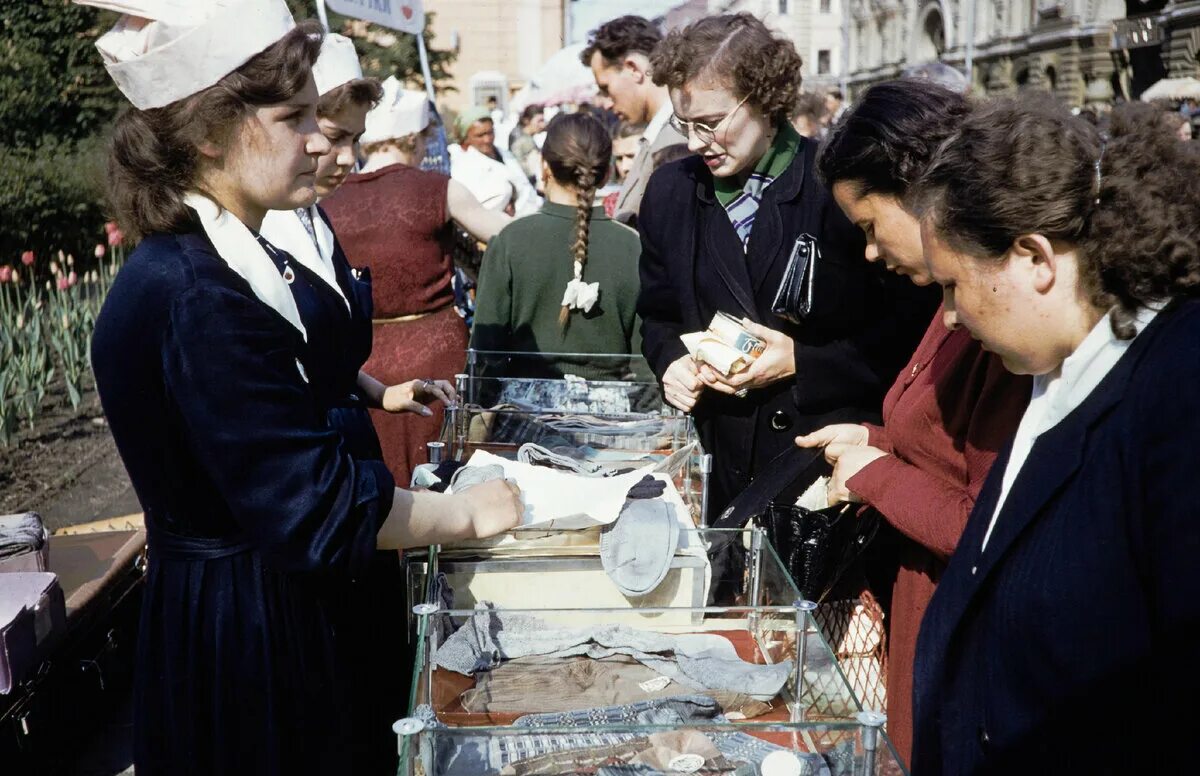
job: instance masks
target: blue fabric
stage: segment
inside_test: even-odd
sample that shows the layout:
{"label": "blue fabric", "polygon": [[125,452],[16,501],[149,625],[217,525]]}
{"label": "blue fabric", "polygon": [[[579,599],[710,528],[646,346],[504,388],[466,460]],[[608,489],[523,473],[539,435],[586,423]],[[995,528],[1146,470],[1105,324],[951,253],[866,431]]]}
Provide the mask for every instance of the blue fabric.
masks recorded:
{"label": "blue fabric", "polygon": [[1117,365],[1073,413],[1038,438],[1010,491],[985,552],[981,548],[1011,449],[998,457],[923,620],[914,672],[915,728],[913,772],[925,776],[996,773],[1169,773],[1194,771],[1194,755],[1187,741],[1173,741],[1167,730],[1192,730],[1200,719],[1200,677],[1193,663],[1196,633],[1200,631],[1200,500],[1195,451],[1200,429],[1200,302],[1189,300],[1163,312],[1137,337]]}
{"label": "blue fabric", "polygon": [[[222,262],[201,232],[146,237],[120,272],[98,318],[91,353],[98,389],[116,444],[146,515],[150,556],[139,637],[134,704],[135,762],[139,774],[281,773],[346,772],[346,706],[325,590],[330,583],[362,573],[373,557],[378,529],[391,507],[394,483],[383,462],[354,459],[343,436],[330,426],[324,386],[336,383],[317,354],[283,318],[254,297],[248,285]],[[189,536],[201,545],[246,542],[245,550],[210,558],[186,552]],[[169,557],[155,554],[163,536],[177,538]]]}

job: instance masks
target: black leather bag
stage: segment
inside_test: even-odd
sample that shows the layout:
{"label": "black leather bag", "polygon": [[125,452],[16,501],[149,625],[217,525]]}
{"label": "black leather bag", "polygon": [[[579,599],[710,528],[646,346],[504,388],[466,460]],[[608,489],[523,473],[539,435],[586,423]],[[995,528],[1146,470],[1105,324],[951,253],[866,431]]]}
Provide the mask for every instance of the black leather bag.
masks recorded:
{"label": "black leather bag", "polygon": [[772,313],[794,323],[800,323],[811,313],[814,301],[815,278],[821,256],[819,244],[815,237],[806,233],[800,235],[794,243],[783,278],[772,304]]}
{"label": "black leather bag", "polygon": [[874,537],[879,527],[879,513],[868,509],[860,517],[858,505],[840,504],[820,510],[812,510],[789,503],[771,502],[763,513],[754,518],[755,524],[761,527],[805,599],[821,603]]}

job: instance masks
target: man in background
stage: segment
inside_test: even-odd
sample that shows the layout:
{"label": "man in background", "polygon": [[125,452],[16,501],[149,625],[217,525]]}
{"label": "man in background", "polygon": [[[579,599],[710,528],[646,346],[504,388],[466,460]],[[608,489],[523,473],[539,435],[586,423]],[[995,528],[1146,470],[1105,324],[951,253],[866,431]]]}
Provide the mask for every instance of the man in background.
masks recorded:
{"label": "man in background", "polygon": [[650,76],[649,55],[662,39],[662,34],[652,22],[640,16],[626,15],[605,23],[590,33],[588,44],[581,54],[581,61],[591,69],[601,95],[611,101],[613,111],[625,122],[647,124],[639,140],[639,149],[619,194],[615,208],[615,219],[626,222],[637,215],[645,188],[653,169],[653,153],[663,147],[687,141],[668,124],[673,109],[666,87],[656,86]]}

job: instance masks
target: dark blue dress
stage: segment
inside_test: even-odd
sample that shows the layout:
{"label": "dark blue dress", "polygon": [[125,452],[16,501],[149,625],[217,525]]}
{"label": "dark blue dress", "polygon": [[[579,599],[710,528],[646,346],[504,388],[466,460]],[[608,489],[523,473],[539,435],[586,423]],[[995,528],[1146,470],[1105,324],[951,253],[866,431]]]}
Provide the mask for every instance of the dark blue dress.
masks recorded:
{"label": "dark blue dress", "polygon": [[[407,638],[407,595],[398,552],[378,550],[366,567],[341,584],[329,586],[328,594],[335,600],[332,616],[348,700],[354,773],[359,774],[395,775],[398,764],[397,741],[390,724],[406,714],[412,655]],[[317,374],[309,374],[314,389],[329,407],[329,425],[341,432],[347,448],[355,459],[384,460],[379,440],[367,408],[358,392],[357,375],[371,352],[373,307],[369,268],[353,269],[335,237],[332,259],[336,278],[348,304],[318,275],[260,238],[290,287],[307,334],[308,345]]]}
{"label": "dark blue dress", "polygon": [[287,774],[352,772],[345,662],[334,637],[335,592],[371,566],[378,531],[392,504],[394,481],[381,461],[354,457],[351,441],[331,424],[330,415],[345,397],[343,368],[329,364],[338,347],[313,325],[308,344],[288,322],[254,296],[247,283],[217,256],[207,238],[198,231],[177,235],[152,235],[143,241],[120,272],[97,321],[91,354],[100,396],[118,448],[145,512],[150,557],[140,629],[135,697],[135,764],[139,774]]}

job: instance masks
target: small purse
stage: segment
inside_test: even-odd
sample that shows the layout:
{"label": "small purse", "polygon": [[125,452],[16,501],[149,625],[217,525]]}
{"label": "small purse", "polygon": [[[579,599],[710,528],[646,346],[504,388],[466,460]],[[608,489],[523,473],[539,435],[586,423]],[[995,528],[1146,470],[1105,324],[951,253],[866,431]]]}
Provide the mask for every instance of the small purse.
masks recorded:
{"label": "small purse", "polygon": [[815,275],[821,254],[818,241],[811,235],[806,233],[800,235],[794,243],[782,281],[772,304],[772,313],[794,323],[800,323],[809,315],[813,307]]}
{"label": "small purse", "polygon": [[763,513],[755,518],[806,600],[821,603],[874,537],[879,527],[879,513],[870,509],[860,516],[858,506],[843,503],[815,511],[798,505],[772,502]]}

